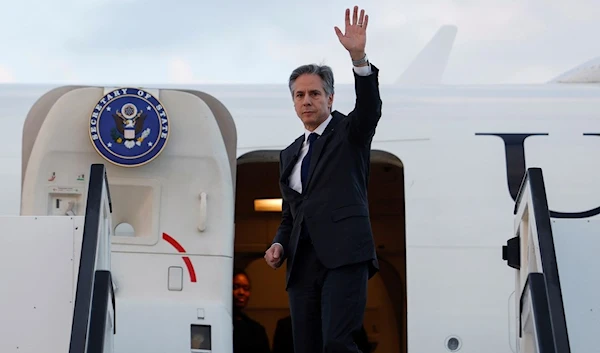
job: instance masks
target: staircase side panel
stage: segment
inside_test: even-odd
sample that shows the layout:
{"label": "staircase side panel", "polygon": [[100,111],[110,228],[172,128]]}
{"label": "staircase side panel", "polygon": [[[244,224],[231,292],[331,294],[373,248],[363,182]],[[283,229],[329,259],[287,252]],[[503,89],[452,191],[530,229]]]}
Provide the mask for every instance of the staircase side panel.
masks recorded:
{"label": "staircase side panel", "polygon": [[2,298],[0,305],[2,316],[0,320],[0,352],[8,353],[68,352],[73,309],[73,292],[77,269],[74,265],[74,254],[75,242],[80,239],[73,217],[43,217],[11,216],[0,218],[0,226],[3,242],[0,248],[0,278],[2,285]]}
{"label": "staircase side panel", "polygon": [[552,226],[557,264],[562,291],[568,334],[572,353],[583,353],[600,352],[597,338],[600,331],[600,277],[598,273],[600,266],[600,221],[571,219],[557,219],[552,221]]}

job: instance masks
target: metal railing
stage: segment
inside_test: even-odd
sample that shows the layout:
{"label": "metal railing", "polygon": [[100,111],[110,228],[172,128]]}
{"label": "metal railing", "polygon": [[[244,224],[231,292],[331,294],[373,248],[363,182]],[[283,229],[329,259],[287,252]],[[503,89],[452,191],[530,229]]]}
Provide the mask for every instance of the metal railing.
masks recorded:
{"label": "metal railing", "polygon": [[[92,164],[90,172],[83,235],[72,323],[69,353],[95,353],[112,351],[112,337],[116,331],[115,304],[112,281],[110,270],[111,213],[112,211],[109,188],[104,164]],[[112,333],[106,328],[109,323],[113,327]],[[113,321],[107,320],[112,316]]]}
{"label": "metal railing", "polygon": [[542,171],[540,168],[529,168],[524,177],[516,201],[514,212],[515,216],[515,237],[509,240],[503,248],[503,259],[507,261],[509,267],[517,269],[516,293],[520,295],[518,306],[519,318],[518,316],[519,337],[517,341],[518,352],[527,353],[535,352],[552,353],[570,353],[570,348],[555,250],[550,216]]}

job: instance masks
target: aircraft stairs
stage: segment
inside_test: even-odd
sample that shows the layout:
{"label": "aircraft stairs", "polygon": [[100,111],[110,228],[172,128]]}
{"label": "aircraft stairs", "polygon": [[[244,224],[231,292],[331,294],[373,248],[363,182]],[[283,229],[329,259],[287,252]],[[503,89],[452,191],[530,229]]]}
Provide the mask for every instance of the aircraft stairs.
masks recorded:
{"label": "aircraft stairs", "polygon": [[549,209],[542,170],[538,168],[529,168],[524,176],[514,209],[515,219],[514,237],[503,247],[503,258],[509,266],[516,270],[515,278],[516,340],[515,344],[517,353],[587,353],[600,352],[600,347],[595,340],[600,330],[600,306],[597,295],[600,288],[600,278],[597,273],[600,268],[600,237],[598,237],[598,221],[587,219],[554,219]]}
{"label": "aircraft stairs", "polygon": [[0,274],[5,282],[11,284],[3,293],[3,300],[0,305],[5,320],[2,326],[3,331],[0,337],[0,352],[64,352],[68,346],[68,353],[104,353],[113,351],[113,340],[116,329],[114,288],[110,270],[111,258],[110,236],[111,228],[111,203],[105,168],[101,163],[91,166],[85,215],[78,217],[32,216],[0,217],[2,228],[13,230],[0,251],[4,264],[12,262],[13,266],[2,266]]}

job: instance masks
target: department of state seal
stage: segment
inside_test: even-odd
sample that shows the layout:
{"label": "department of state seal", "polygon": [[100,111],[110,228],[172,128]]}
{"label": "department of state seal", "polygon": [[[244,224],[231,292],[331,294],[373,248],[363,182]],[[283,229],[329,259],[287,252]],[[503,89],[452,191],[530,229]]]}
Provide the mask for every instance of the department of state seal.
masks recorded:
{"label": "department of state seal", "polygon": [[160,154],[166,145],[169,134],[169,123],[167,113],[156,97],[144,90],[133,88],[121,88],[112,91],[105,95],[96,105],[91,115],[89,132],[92,143],[98,153],[108,161],[119,166],[132,167],[140,166],[150,162]]}

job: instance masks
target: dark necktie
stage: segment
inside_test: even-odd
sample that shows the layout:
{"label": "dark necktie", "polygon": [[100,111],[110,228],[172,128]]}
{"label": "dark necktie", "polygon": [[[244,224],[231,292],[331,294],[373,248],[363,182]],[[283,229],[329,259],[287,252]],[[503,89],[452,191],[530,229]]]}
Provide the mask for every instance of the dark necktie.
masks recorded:
{"label": "dark necktie", "polygon": [[308,151],[306,155],[303,159],[301,166],[301,180],[303,191],[304,191],[306,182],[308,177],[308,173],[310,164],[313,142],[317,139],[319,135],[318,134],[313,132],[308,137],[308,141],[309,147]]}

